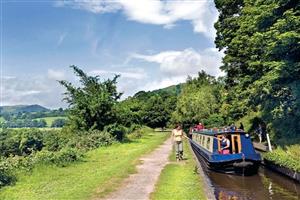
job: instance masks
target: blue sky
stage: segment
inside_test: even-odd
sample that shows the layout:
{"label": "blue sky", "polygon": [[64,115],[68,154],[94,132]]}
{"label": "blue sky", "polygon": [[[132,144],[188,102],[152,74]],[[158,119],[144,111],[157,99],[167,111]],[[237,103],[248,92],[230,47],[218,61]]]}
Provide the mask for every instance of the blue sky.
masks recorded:
{"label": "blue sky", "polygon": [[214,40],[215,32],[213,25],[218,15],[212,0],[186,0],[174,1],[138,0],[121,0],[109,1],[105,0],[73,1],[4,1],[0,3],[2,7],[1,17],[2,21],[1,33],[2,37],[1,70],[1,105],[30,104],[39,104],[52,108],[65,107],[66,105],[61,101],[64,90],[56,81],[64,79],[75,83],[78,81],[68,66],[76,65],[91,75],[99,75],[104,79],[111,78],[115,74],[121,74],[118,84],[118,89],[124,93],[124,98],[142,90],[149,91],[186,81],[187,75],[194,76],[202,69],[212,75],[219,76],[223,73],[219,70],[222,54],[215,49]]}

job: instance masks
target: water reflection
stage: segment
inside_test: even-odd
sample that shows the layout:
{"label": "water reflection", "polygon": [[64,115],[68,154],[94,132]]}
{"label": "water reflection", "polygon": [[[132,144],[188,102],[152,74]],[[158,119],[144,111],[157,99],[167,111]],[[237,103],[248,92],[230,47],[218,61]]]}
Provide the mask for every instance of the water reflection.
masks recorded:
{"label": "water reflection", "polygon": [[246,177],[241,176],[224,174],[211,171],[205,168],[206,173],[211,182],[212,186],[215,191],[216,198],[220,200],[269,200],[287,200],[300,199],[300,184],[293,181],[283,176],[277,174],[269,170],[262,168],[261,167],[257,175]]}

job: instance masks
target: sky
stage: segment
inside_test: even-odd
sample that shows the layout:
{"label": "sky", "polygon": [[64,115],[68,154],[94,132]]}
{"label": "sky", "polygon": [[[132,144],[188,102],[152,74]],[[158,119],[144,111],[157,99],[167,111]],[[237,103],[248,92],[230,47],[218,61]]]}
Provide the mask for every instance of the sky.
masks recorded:
{"label": "sky", "polygon": [[76,65],[90,75],[99,75],[102,81],[114,77],[115,73],[122,75],[118,80],[118,91],[124,92],[123,99],[141,90],[148,91],[157,89],[184,82],[188,76],[195,77],[199,71],[204,70],[211,75],[218,76],[224,75],[219,69],[223,54],[215,48],[214,39],[216,32],[213,26],[218,17],[218,13],[214,6],[213,0],[122,0],[48,1],[38,0],[27,1],[1,0],[1,66],[0,105],[38,104],[51,108],[67,107],[67,104],[62,101],[64,89],[56,80],[66,80],[78,85],[78,80],[68,66]]}

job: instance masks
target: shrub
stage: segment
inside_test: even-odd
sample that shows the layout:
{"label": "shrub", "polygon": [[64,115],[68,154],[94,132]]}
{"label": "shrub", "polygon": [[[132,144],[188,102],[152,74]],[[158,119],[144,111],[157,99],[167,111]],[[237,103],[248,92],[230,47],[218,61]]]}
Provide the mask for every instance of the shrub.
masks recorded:
{"label": "shrub", "polygon": [[91,131],[83,131],[79,132],[71,139],[67,145],[68,146],[73,148],[77,148],[83,150],[89,150],[97,148],[102,146],[106,146],[112,144],[114,141],[115,143],[115,138],[109,133],[105,131],[93,130],[89,130]]}
{"label": "shrub", "polygon": [[122,141],[123,140],[125,135],[128,131],[126,127],[122,125],[120,125],[116,123],[112,124],[111,124],[104,127],[104,132],[108,132],[109,133],[119,141]]}
{"label": "shrub", "polygon": [[12,172],[14,166],[4,158],[0,158],[0,188],[7,185],[13,184],[16,180],[16,178]]}
{"label": "shrub", "polygon": [[44,132],[43,140],[44,148],[45,149],[49,151],[58,151],[65,147],[66,145],[73,136],[73,135],[68,134],[66,131],[60,130],[50,130]]}
{"label": "shrub", "polygon": [[80,150],[73,148],[64,148],[57,152],[53,152],[45,150],[43,150],[39,152],[36,153],[35,160],[35,164],[54,164],[60,166],[65,166],[70,163],[76,161],[77,161],[83,158],[83,154]]}

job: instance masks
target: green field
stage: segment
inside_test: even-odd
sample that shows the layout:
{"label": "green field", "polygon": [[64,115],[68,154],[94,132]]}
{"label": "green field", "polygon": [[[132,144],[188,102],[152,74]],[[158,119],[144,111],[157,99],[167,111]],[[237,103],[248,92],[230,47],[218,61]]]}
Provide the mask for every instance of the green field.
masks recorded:
{"label": "green field", "polygon": [[44,119],[46,121],[47,125],[47,127],[51,127],[52,124],[54,120],[59,119],[66,119],[66,117],[59,116],[57,117],[48,117],[40,118],[36,118],[37,120],[42,119]]}
{"label": "green field", "polygon": [[0,200],[13,200],[20,199],[24,200],[51,199],[87,199],[95,197],[100,197],[116,189],[124,178],[128,177],[128,175],[135,172],[135,165],[138,164],[138,159],[144,154],[150,152],[169,137],[169,133],[155,133],[151,132],[146,134],[143,138],[129,143],[119,144],[115,144],[108,147],[104,147],[88,152],[84,161],[78,162],[67,167],[45,166],[36,167],[31,174],[22,172],[18,174],[18,180],[15,186],[6,187],[0,190]]}
{"label": "green field", "polygon": [[197,174],[196,165],[195,161],[188,146],[187,141],[184,144],[184,151],[185,155],[184,156],[185,160],[178,162],[175,161],[175,157],[174,150],[170,157],[171,163],[166,166],[161,173],[160,178],[156,186],[155,191],[151,195],[151,200],[168,200],[166,199],[179,200],[206,199],[206,197],[203,188],[201,177]]}

